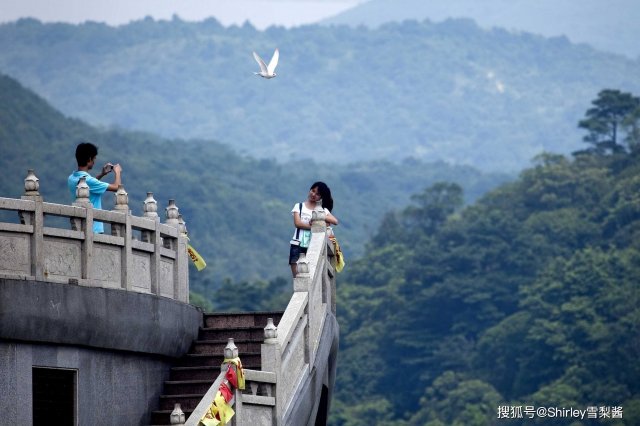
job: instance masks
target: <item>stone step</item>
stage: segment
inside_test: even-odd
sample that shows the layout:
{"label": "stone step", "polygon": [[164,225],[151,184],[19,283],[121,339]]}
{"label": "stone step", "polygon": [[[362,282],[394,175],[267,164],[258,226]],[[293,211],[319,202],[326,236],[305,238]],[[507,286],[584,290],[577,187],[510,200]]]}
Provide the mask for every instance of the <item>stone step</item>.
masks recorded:
{"label": "stone step", "polygon": [[249,326],[247,327],[238,327],[231,329],[205,328],[200,328],[198,339],[201,340],[224,340],[226,341],[230,338],[234,338],[234,340],[249,340],[264,341],[264,327],[258,326]]}
{"label": "stone step", "polygon": [[[228,342],[225,338],[220,340],[199,340],[194,343],[190,352],[197,354],[222,354]],[[255,352],[260,352],[263,339],[258,340],[248,339],[234,339],[234,343],[237,347],[240,354]]]}
{"label": "stone step", "polygon": [[[202,354],[189,353],[176,361],[176,366],[190,367],[207,366],[215,366],[220,367],[224,359],[224,355]],[[240,358],[244,368],[250,368],[249,365],[261,365],[261,352],[251,352],[249,353],[241,353]]]}
{"label": "stone step", "polygon": [[170,415],[176,403],[180,403],[186,418],[188,417],[221,372],[221,365],[224,359],[224,350],[229,338],[233,338],[244,368],[261,370],[261,345],[264,340],[264,328],[267,323],[267,318],[274,318],[274,324],[278,324],[284,312],[249,312],[247,313],[216,313],[204,314],[203,325],[200,329],[198,339],[194,343],[188,353],[176,361],[170,371],[170,380],[165,381],[163,393],[160,397],[160,408],[151,413],[151,422],[155,425],[170,425]]}
{"label": "stone step", "polygon": [[[156,410],[151,413],[151,420],[152,426],[161,426],[170,425],[170,415],[173,410],[173,408],[170,410]],[[186,420],[191,414],[193,410],[185,410],[182,406],[181,408],[185,415]]]}
{"label": "stone step", "polygon": [[209,379],[199,380],[181,380],[177,381],[171,380],[164,382],[164,391],[163,393],[165,396],[191,394],[205,394],[211,386],[215,380],[215,377],[213,380]]}
{"label": "stone step", "polygon": [[266,326],[268,318],[273,318],[274,324],[278,324],[283,312],[279,311],[271,312],[253,312],[231,313],[212,313],[204,314],[204,328],[216,328],[220,329],[242,327],[248,327],[255,326],[263,328]]}
{"label": "stone step", "polygon": [[215,380],[221,371],[220,366],[196,366],[194,367],[172,367],[170,374],[170,380],[176,381],[185,380],[206,380],[210,379]]}
{"label": "stone step", "polygon": [[193,411],[202,399],[205,393],[190,394],[168,395],[160,395],[160,405],[159,410],[168,410],[172,411],[174,407],[175,403],[180,403],[182,411]]}

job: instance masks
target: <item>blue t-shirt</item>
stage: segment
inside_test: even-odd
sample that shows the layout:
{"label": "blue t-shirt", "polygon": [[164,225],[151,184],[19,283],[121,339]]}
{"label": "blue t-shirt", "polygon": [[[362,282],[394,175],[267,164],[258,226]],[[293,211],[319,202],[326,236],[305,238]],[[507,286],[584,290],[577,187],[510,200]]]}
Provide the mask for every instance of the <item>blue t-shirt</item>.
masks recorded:
{"label": "blue t-shirt", "polygon": [[[109,184],[101,181],[92,176],[88,173],[84,171],[75,171],[68,177],[68,185],[73,201],[76,201],[76,187],[81,177],[85,176],[87,185],[89,186],[90,192],[89,198],[91,203],[95,209],[102,209],[101,200],[101,196],[108,189]],[[104,233],[104,226],[102,222],[93,221],[93,229],[94,233]]]}

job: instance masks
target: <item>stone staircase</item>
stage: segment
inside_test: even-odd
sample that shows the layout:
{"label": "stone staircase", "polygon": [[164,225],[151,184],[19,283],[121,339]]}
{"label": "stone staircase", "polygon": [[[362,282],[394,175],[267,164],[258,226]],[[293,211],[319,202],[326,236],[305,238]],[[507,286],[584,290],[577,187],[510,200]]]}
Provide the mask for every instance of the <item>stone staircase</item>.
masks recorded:
{"label": "stone staircase", "polygon": [[159,409],[151,413],[151,425],[170,425],[169,417],[176,402],[180,404],[187,419],[219,374],[224,355],[224,350],[229,338],[234,338],[244,369],[261,370],[261,345],[264,340],[264,329],[268,318],[273,318],[274,324],[278,324],[284,312],[245,312],[243,313],[216,313],[204,314],[204,323],[199,332],[198,339],[193,343],[189,352],[177,361],[171,369],[169,380],[165,381],[163,393],[160,397]]}

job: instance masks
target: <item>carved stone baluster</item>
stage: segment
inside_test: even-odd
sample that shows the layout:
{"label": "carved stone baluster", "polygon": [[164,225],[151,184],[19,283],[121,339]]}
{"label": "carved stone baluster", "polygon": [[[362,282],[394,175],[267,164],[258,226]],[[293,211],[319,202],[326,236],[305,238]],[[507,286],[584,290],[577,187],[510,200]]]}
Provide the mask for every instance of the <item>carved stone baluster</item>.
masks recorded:
{"label": "carved stone baluster", "polygon": [[152,230],[141,230],[141,240],[144,242],[150,243],[154,246],[150,261],[149,271],[151,279],[151,294],[160,295],[160,287],[159,283],[160,277],[160,270],[161,258],[160,254],[161,238],[159,228],[159,223],[160,219],[158,213],[158,204],[154,197],[152,192],[147,192],[147,196],[143,203],[143,217],[153,220],[153,225]]}
{"label": "carved stone baluster", "polygon": [[[180,213],[174,199],[169,199],[168,205],[165,209],[166,220],[165,221],[166,224],[173,226],[179,229],[180,225],[179,220]],[[167,239],[163,241],[163,246],[166,248],[176,250],[176,242],[172,239]]]}
{"label": "carved stone baluster", "polygon": [[[39,180],[35,174],[34,169],[29,169],[26,177],[24,180],[24,186],[25,190],[24,194],[20,199],[26,199],[36,201],[42,201],[42,198],[39,193]],[[33,213],[21,211],[18,212],[21,224],[33,225],[34,223]]]}
{"label": "carved stone baluster", "polygon": [[[264,338],[265,336],[264,344],[277,344],[277,339],[278,331],[277,327],[274,323],[273,318],[267,318],[267,324],[264,328]],[[271,387],[268,385],[263,386],[267,396],[271,396]],[[257,395],[258,389],[257,382],[255,387],[255,389],[252,382],[252,391],[254,395]]]}
{"label": "carved stone baluster", "polygon": [[177,207],[174,199],[170,199],[168,205],[165,210],[166,214],[166,219],[165,223],[178,227],[179,221],[179,215],[180,215],[178,207]]}
{"label": "carved stone baluster", "polygon": [[174,408],[170,415],[170,424],[173,425],[184,425],[185,423],[185,415],[183,411],[182,412],[180,403],[174,403]]}
{"label": "carved stone baluster", "polygon": [[[87,208],[91,208],[92,206],[89,197],[90,193],[90,189],[86,181],[86,177],[82,176],[79,180],[76,189],[75,194],[76,198],[73,204],[75,206]],[[82,231],[82,219],[74,217],[70,219],[72,229],[76,231]]]}
{"label": "carved stone baluster", "polygon": [[38,280],[44,280],[46,270],[43,250],[44,240],[43,233],[44,223],[43,200],[39,192],[39,180],[32,169],[29,169],[26,177],[24,181],[25,192],[21,199],[34,201],[34,209],[26,212],[22,211],[18,212],[21,224],[30,225],[33,227],[30,244],[31,246],[30,260],[31,266],[31,274]]}
{"label": "carved stone baluster", "polygon": [[122,212],[127,213],[129,212],[128,201],[128,194],[124,188],[122,184],[118,186],[118,189],[114,195],[115,199],[114,207],[114,211],[118,211]]}
{"label": "carved stone baluster", "polygon": [[143,216],[149,218],[158,218],[157,209],[157,202],[154,198],[152,192],[147,192],[147,196],[143,203]]}
{"label": "carved stone baluster", "polygon": [[24,179],[25,185],[25,191],[24,196],[39,196],[39,180],[35,174],[33,169],[29,169],[26,178]]}
{"label": "carved stone baluster", "polygon": [[188,234],[186,223],[183,218],[182,214],[179,214],[178,217],[178,229],[180,234],[184,236],[187,236]]}
{"label": "carved stone baluster", "polygon": [[89,197],[90,195],[90,189],[86,181],[86,176],[81,176],[76,187],[76,193],[75,191],[76,199],[73,205],[90,206],[91,204]]}
{"label": "carved stone baluster", "polygon": [[234,338],[228,338],[228,342],[225,348],[224,349],[224,355],[225,359],[230,359],[237,358],[239,354],[239,353],[238,349],[234,342]]}
{"label": "carved stone baluster", "polygon": [[[128,199],[128,195],[125,190],[123,185],[119,185],[118,189],[114,195],[115,199],[114,207],[113,211],[121,212],[126,214],[129,212]],[[121,237],[124,236],[124,232],[125,224],[115,224],[114,222],[111,226],[112,235]]]}
{"label": "carved stone baluster", "polygon": [[264,332],[265,342],[268,340],[277,338],[277,327],[274,325],[273,318],[268,318],[267,320],[267,324],[264,328]]}
{"label": "carved stone baluster", "polygon": [[321,204],[322,203],[317,203],[316,206],[312,212],[311,227],[311,233],[325,233],[327,228],[325,220],[326,218],[326,214]]}
{"label": "carved stone baluster", "polygon": [[[143,217],[155,220],[160,220],[157,212],[157,202],[153,196],[153,192],[147,192],[147,196],[143,203]],[[142,241],[147,242],[153,242],[152,237],[150,231],[144,230],[141,234]]]}
{"label": "carved stone baluster", "polygon": [[[226,373],[230,368],[235,372],[234,376],[238,377],[238,367],[231,361],[239,357],[239,352],[237,347],[234,342],[234,338],[228,338],[228,342],[224,350],[224,362],[221,366],[221,371]],[[225,377],[223,384],[227,386],[229,390],[233,393],[235,392],[237,383],[237,381],[235,385],[232,383]]]}

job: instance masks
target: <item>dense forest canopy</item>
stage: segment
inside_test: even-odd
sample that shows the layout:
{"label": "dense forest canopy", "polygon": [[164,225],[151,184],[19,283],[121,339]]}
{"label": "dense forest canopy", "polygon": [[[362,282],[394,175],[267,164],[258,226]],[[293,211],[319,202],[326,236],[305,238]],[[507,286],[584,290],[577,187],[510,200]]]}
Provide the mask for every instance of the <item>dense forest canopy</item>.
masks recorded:
{"label": "dense forest canopy", "polygon": [[[307,26],[289,29],[272,27],[260,32],[250,25],[224,27],[212,18],[201,22],[184,22],[177,17],[169,21],[140,20],[117,28],[90,21],[82,25],[44,24],[30,18],[0,25],[0,71],[18,79],[64,113],[96,125],[144,131],[171,138],[218,140],[242,153],[283,162],[305,158],[340,164],[383,159],[398,162],[410,157],[429,162],[437,161],[472,165],[483,170],[514,173],[529,165],[530,159],[544,150],[567,154],[579,148],[579,134],[575,124],[582,116],[583,108],[603,86],[633,92],[640,92],[640,61],[600,52],[585,45],[573,45],[564,37],[549,38],[499,29],[483,30],[470,20],[451,20],[440,23],[409,21],[384,25],[379,28]],[[268,57],[276,46],[281,52],[277,78],[266,81],[252,74],[258,68],[251,54],[253,50]]]}
{"label": "dense forest canopy", "polygon": [[[617,407],[623,412],[623,419],[613,420],[599,416],[593,424],[636,425],[640,417],[640,226],[640,97],[610,89],[601,91],[580,123],[588,132],[584,141],[589,148],[576,152],[572,159],[556,154],[541,154],[535,166],[524,170],[517,180],[495,189],[470,206],[462,208],[462,189],[455,183],[439,182],[415,195],[411,206],[387,214],[364,257],[351,265],[339,285],[338,315],[341,327],[341,356],[332,424],[353,426],[374,424],[435,425],[551,424],[549,418],[509,418],[498,420],[498,406],[574,407],[579,409]],[[568,418],[555,418],[553,425],[587,424]],[[610,130],[617,120],[625,123],[616,140]],[[631,106],[620,116],[610,114],[622,105]],[[591,120],[602,120],[603,126],[584,126]]]}

